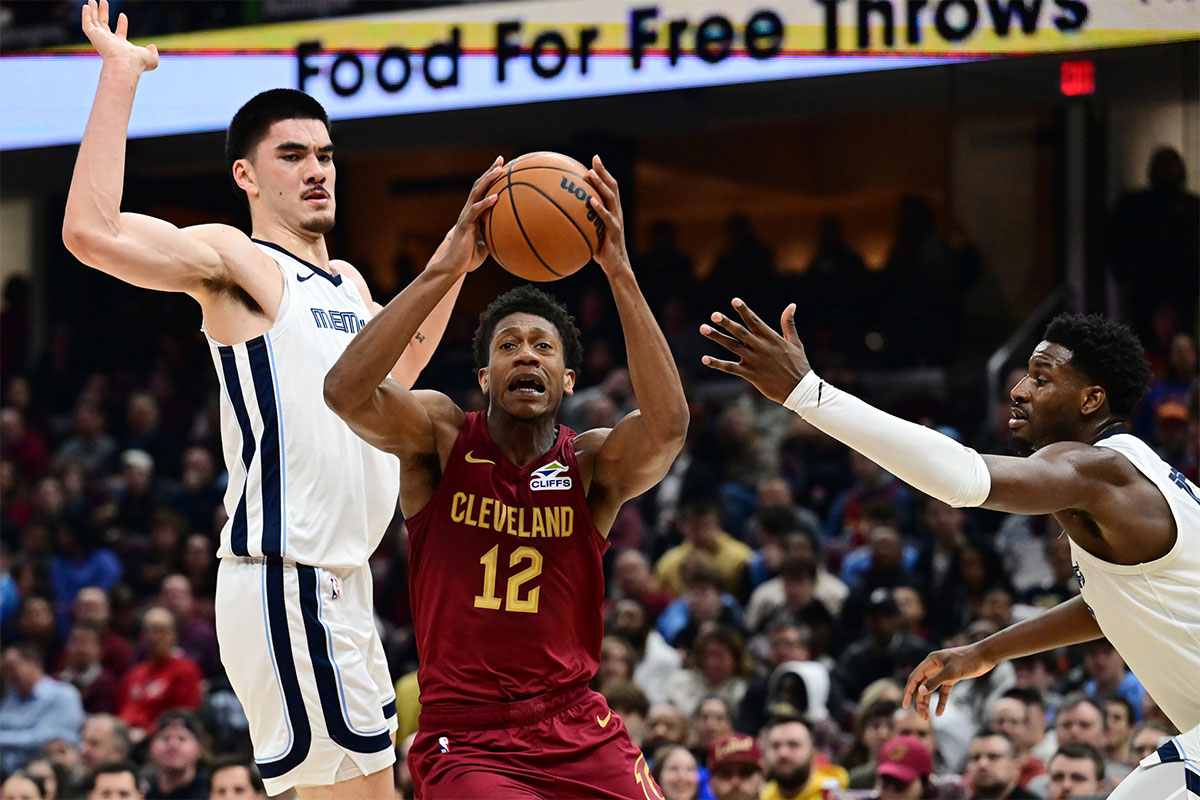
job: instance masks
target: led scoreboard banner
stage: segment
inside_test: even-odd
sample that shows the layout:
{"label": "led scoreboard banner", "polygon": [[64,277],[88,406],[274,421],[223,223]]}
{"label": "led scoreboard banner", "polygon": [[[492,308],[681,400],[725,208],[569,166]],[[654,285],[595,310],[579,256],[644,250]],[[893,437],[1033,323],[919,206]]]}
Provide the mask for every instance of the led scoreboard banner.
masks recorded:
{"label": "led scoreboard banner", "polygon": [[[298,87],[320,100],[334,119],[350,119],[892,69],[1018,56],[1200,39],[1200,0],[764,0],[666,0],[656,3],[569,0],[487,3],[159,36],[152,40],[163,54],[158,70],[141,82],[130,125],[131,138],[224,129],[237,108],[256,92],[275,87]],[[100,59],[86,46],[5,55],[0,62],[0,150],[77,143],[82,135],[96,85]]]}

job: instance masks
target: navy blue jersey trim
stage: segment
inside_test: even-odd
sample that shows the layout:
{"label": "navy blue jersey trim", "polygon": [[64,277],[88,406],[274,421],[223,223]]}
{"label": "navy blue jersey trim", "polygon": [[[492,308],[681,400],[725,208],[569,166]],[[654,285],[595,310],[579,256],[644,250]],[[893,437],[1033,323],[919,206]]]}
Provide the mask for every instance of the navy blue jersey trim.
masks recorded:
{"label": "navy blue jersey trim", "polygon": [[257,763],[262,778],[275,778],[283,775],[300,765],[307,756],[311,745],[312,734],[299,683],[292,651],[285,600],[283,564],[282,559],[275,557],[266,559],[266,595],[270,628],[270,640],[284,694],[286,710],[294,733],[291,749],[277,760]]}
{"label": "navy blue jersey trim", "polygon": [[295,255],[281,246],[264,240],[252,239],[253,242],[266,246],[285,254],[297,261],[312,269],[315,274],[319,275],[329,281],[333,286],[340,286],[342,282],[342,274],[334,275],[311,263]]}
{"label": "navy blue jersey trim", "polygon": [[315,567],[297,563],[296,568],[299,581],[299,591],[303,618],[313,670],[327,731],[334,742],[348,750],[361,753],[373,753],[385,750],[392,746],[390,736],[385,732],[366,736],[352,732],[342,715],[338,688],[333,666],[330,660],[324,626],[318,616],[318,585]]}
{"label": "navy blue jersey trim", "polygon": [[382,709],[384,718],[387,719],[396,716],[397,712],[395,699],[383,705]]}
{"label": "navy blue jersey trim", "polygon": [[260,447],[261,481],[263,508],[263,525],[261,545],[261,553],[265,556],[282,556],[282,471],[279,422],[272,368],[265,337],[259,337],[246,343],[257,403],[263,423]]}
{"label": "navy blue jersey trim", "polygon": [[1157,752],[1162,763],[1168,763],[1183,760],[1183,757],[1174,739],[1171,739],[1158,748]]}
{"label": "navy blue jersey trim", "polygon": [[1195,772],[1189,767],[1185,766],[1185,783],[1187,791],[1193,795],[1200,797],[1200,773]]}
{"label": "navy blue jersey trim", "polygon": [[250,470],[256,450],[256,443],[244,400],[236,363],[236,355],[232,346],[218,346],[227,393],[242,435],[242,447],[241,458],[246,473],[242,494],[232,521],[230,548],[235,556],[249,557],[247,514],[247,492]]}

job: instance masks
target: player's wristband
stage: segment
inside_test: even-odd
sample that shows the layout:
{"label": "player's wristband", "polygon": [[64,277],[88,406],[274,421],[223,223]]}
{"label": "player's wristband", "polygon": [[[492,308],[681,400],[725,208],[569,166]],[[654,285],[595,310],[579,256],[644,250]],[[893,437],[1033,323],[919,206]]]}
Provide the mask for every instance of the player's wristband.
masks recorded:
{"label": "player's wristband", "polygon": [[986,501],[991,487],[990,474],[982,457],[975,451],[934,430],[894,417],[826,383],[810,370],[782,404],[818,429],[849,446],[913,487],[954,507],[978,506]]}

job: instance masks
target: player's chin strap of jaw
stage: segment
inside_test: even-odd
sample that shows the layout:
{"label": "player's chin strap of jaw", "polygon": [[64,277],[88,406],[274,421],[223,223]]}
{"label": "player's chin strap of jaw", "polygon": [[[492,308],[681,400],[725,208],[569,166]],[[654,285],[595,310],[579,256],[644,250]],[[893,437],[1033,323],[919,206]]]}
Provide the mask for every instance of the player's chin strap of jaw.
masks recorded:
{"label": "player's chin strap of jaw", "polygon": [[982,457],[975,451],[934,430],[892,416],[826,383],[811,371],[797,384],[783,405],[820,430],[854,449],[911,486],[954,507],[975,507],[986,501],[991,487],[990,474]]}

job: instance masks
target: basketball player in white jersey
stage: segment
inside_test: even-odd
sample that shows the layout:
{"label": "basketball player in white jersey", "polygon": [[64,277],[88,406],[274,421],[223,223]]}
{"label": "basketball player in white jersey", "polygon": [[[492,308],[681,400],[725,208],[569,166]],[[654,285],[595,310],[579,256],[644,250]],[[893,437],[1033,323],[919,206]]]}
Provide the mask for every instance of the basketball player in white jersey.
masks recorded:
{"label": "basketball player in white jersey", "polygon": [[1022,621],[975,644],[932,652],[910,675],[903,699],[927,719],[932,692],[940,691],[936,713],[941,714],[956,682],[986,673],[1001,661],[1106,636],[1181,733],[1141,762],[1110,797],[1125,800],[1172,800],[1200,794],[1200,490],[1124,428],[1152,377],[1140,343],[1128,328],[1096,316],[1062,315],[1052,321],[1029,361],[1027,373],[1012,390],[1012,436],[1033,454],[1023,458],[979,454],[930,429],[895,418],[825,383],[812,371],[796,330],[794,303],[782,313],[780,337],[739,300],[733,300],[742,324],[718,313],[700,332],[738,356],[738,362],[703,357],[707,366],[745,379],[765,394],[918,489],[955,507],[979,507],[1026,515],[1053,514],[1069,539],[1082,594],[1026,621]]}
{"label": "basketball player in white jersey", "polygon": [[[76,163],[63,226],[64,243],[80,261],[139,287],[187,293],[199,303],[221,386],[222,439],[229,479],[216,599],[217,629],[223,664],[248,717],[257,764],[271,795],[296,787],[302,798],[392,798],[396,701],[372,613],[372,583],[367,561],[395,511],[399,485],[399,461],[362,442],[322,401],[322,382],[330,366],[377,309],[360,274],[347,262],[330,260],[323,236],[334,226],[335,176],[327,116],[316,100],[292,89],[258,94],[237,112],[227,135],[226,153],[234,182],[248,196],[253,235],[223,224],[180,229],[162,220],[121,212],[126,130],[140,73],[157,67],[157,50],[128,43],[123,13],[110,31],[107,2],[91,0],[82,10],[83,30],[103,59],[98,90]],[[410,387],[439,341],[455,299],[454,292],[421,325],[391,375]]]}

